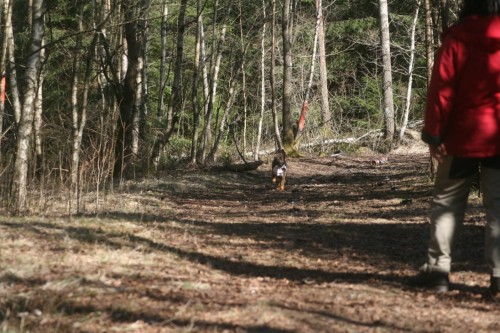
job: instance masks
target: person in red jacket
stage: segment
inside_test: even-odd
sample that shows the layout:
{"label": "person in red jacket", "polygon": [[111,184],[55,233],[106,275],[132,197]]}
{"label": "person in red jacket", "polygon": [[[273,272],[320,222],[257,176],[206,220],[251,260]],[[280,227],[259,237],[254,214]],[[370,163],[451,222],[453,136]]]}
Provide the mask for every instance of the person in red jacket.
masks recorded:
{"label": "person in red jacket", "polygon": [[430,288],[438,292],[449,291],[449,275],[451,268],[453,243],[463,222],[470,187],[474,177],[480,170],[481,186],[483,193],[483,202],[486,212],[486,228],[485,255],[491,274],[489,291],[495,296],[500,290],[500,0],[464,0],[461,20],[444,32],[441,46],[436,55],[430,85],[429,85],[422,138],[429,146],[431,156],[438,161],[431,211],[431,237],[428,246],[426,263],[420,268],[420,273],[410,281],[414,285]]}

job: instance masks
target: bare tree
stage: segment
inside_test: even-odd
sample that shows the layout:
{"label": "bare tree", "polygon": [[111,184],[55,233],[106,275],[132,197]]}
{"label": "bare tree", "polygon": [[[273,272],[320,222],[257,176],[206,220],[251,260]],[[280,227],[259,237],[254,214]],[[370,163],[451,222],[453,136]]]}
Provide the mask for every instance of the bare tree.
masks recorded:
{"label": "bare tree", "polygon": [[[227,23],[225,22],[222,27],[217,44],[216,40],[215,25],[214,28],[212,45],[212,53],[210,71],[210,81],[208,101],[205,119],[205,125],[203,131],[201,148],[200,149],[201,161],[205,163],[206,150],[210,143],[212,134],[211,127],[217,95],[217,91],[219,82],[219,76],[221,63],[223,55],[223,48],[226,39]],[[232,8],[232,3],[231,1],[227,11],[228,16],[231,12]],[[214,10],[214,22],[216,21],[217,13],[217,9]]]}
{"label": "bare tree", "polygon": [[10,99],[13,106],[15,123],[19,124],[21,117],[22,107],[20,99],[20,95],[17,82],[17,74],[15,58],[15,47],[13,31],[12,16],[13,4],[13,0],[5,0],[5,10],[6,14],[5,25],[5,38],[7,41],[8,63],[7,69],[9,73],[10,95]]}
{"label": "bare tree", "polygon": [[432,69],[434,61],[434,50],[433,39],[432,18],[430,0],[424,0],[425,4],[425,43],[426,47],[427,69],[427,83],[429,84],[432,73]]}
{"label": "bare tree", "polygon": [[284,67],[283,70],[283,87],[282,106],[283,144],[286,151],[289,152],[293,150],[294,138],[291,103],[292,93],[292,30],[291,7],[291,0],[284,0],[282,11],[282,32],[283,54]]}
{"label": "bare tree", "polygon": [[201,47],[201,38],[202,18],[201,5],[200,0],[197,0],[197,21],[195,43],[195,52],[193,64],[193,74],[192,95],[191,93],[193,112],[193,130],[190,157],[192,165],[197,163],[197,151],[199,135],[199,126],[201,118],[201,110],[200,106],[198,102],[198,87],[200,76],[200,69]]}
{"label": "bare tree", "polygon": [[314,78],[315,67],[318,42],[318,38],[321,22],[321,15],[319,9],[317,12],[317,18],[315,28],[315,34],[313,44],[313,49],[311,59],[310,69],[310,73],[305,95],[298,124],[298,130],[295,135],[295,142],[297,151],[300,137],[302,135],[305,128],[306,115],[309,107],[309,101],[312,87]]}
{"label": "bare tree", "polygon": [[391,55],[390,44],[389,21],[389,16],[387,0],[379,0],[380,22],[382,55],[383,67],[383,92],[384,96],[383,101],[383,108],[385,124],[385,138],[388,143],[392,142],[395,130],[394,113],[394,106],[392,84],[392,74]]}
{"label": "bare tree", "polygon": [[276,83],[276,72],[275,68],[276,58],[276,35],[275,31],[276,27],[276,0],[272,0],[272,4],[271,37],[271,54],[270,69],[271,101],[272,105],[271,108],[273,120],[275,141],[276,146],[280,149],[283,149],[283,145],[280,132],[277,112],[276,89],[275,87]]}
{"label": "bare tree", "polygon": [[[78,213],[80,210],[80,180],[79,175],[81,146],[84,131],[86,124],[92,72],[92,65],[95,53],[96,42],[98,38],[98,34],[94,34],[92,42],[88,48],[87,55],[85,61],[85,73],[83,81],[83,92],[81,98],[79,98],[79,92],[78,88],[80,84],[79,79],[79,65],[82,59],[81,53],[82,47],[82,33],[76,36],[76,42],[73,63],[73,74],[71,99],[72,111],[72,139],[70,179],[71,179],[70,194],[76,198],[77,207],[76,208]],[[80,11],[78,17],[78,30],[83,33],[83,5],[80,5]]]}
{"label": "bare tree", "polygon": [[120,177],[124,175],[130,176],[134,166],[136,157],[134,150],[135,137],[138,136],[138,118],[141,110],[137,108],[137,90],[140,86],[137,82],[140,71],[139,66],[139,60],[141,44],[138,39],[136,13],[136,3],[132,0],[122,0],[122,7],[125,21],[124,26],[124,36],[126,44],[126,51],[123,58],[122,69],[125,73],[119,96],[119,104],[120,116],[118,120],[118,129],[117,142],[115,148],[115,163],[114,177]]}
{"label": "bare tree", "polygon": [[261,141],[264,114],[266,106],[266,87],[265,83],[266,79],[265,71],[266,47],[265,38],[266,40],[266,30],[267,26],[266,22],[267,18],[266,13],[266,5],[265,0],[262,0],[262,7],[263,19],[264,23],[262,27],[261,44],[260,77],[261,81],[261,85],[260,89],[261,93],[260,110],[259,120],[258,124],[256,144],[254,152],[254,160],[258,160],[259,153]]}
{"label": "bare tree", "polygon": [[164,98],[167,79],[166,78],[166,70],[167,48],[167,40],[168,24],[167,20],[168,16],[168,7],[167,0],[162,0],[162,11],[160,32],[161,36],[161,48],[160,65],[159,72],[160,70],[159,84],[157,116],[160,121],[164,115]]}
{"label": "bare tree", "polygon": [[[247,146],[247,140],[248,118],[248,104],[247,83],[246,62],[243,58],[241,71],[242,75],[242,83],[243,105],[243,120],[242,139],[243,143],[242,144],[242,150],[245,151]],[[242,0],[240,0],[239,4],[240,14],[240,45],[243,52],[244,46],[245,37],[243,33],[243,19],[242,4]]]}
{"label": "bare tree", "polygon": [[[4,133],[3,127],[5,108],[6,84],[6,71],[7,47],[7,38],[4,37],[1,51],[0,60],[0,164],[2,160],[2,151],[1,149],[2,145],[2,141]],[[0,3],[0,9],[7,21],[9,7],[2,0]],[[7,36],[8,34],[6,24],[3,30],[3,36]]]}
{"label": "bare tree", "polygon": [[45,5],[44,0],[33,0],[32,9],[32,24],[28,55],[29,55],[26,64],[24,94],[21,117],[17,132],[16,158],[15,161],[11,192],[14,211],[19,214],[27,209],[27,187],[28,163],[30,147],[30,139],[33,127],[34,109],[34,101],[36,96],[38,72],[40,63],[41,50],[44,31],[44,19]]}
{"label": "bare tree", "polygon": [[35,153],[35,161],[36,173],[38,177],[42,174],[43,166],[42,138],[42,128],[43,122],[42,118],[43,110],[43,86],[45,78],[46,72],[44,64],[45,60],[45,56],[44,39],[42,41],[42,48],[40,52],[40,62],[41,64],[39,69],[38,80],[35,99],[34,104],[34,131]]}
{"label": "bare tree", "polygon": [[418,16],[421,3],[421,0],[416,0],[416,8],[414,18],[412,23],[411,32],[411,39],[410,54],[408,74],[408,84],[406,97],[405,102],[405,107],[402,124],[401,126],[399,138],[402,139],[406,130],[408,123],[411,101],[412,92],[413,74],[415,54],[415,42],[416,28],[418,21]]}
{"label": "bare tree", "polygon": [[326,57],[325,38],[325,18],[323,12],[323,5],[322,0],[316,0],[317,13],[319,20],[318,34],[319,52],[318,56],[319,60],[320,73],[321,93],[321,100],[322,120],[325,128],[331,128],[330,121],[331,116],[329,104],[328,77]]}
{"label": "bare tree", "polygon": [[155,143],[153,149],[151,159],[154,165],[157,166],[159,161],[160,153],[163,146],[168,143],[176,125],[181,108],[181,78],[183,69],[184,49],[185,25],[185,17],[187,4],[187,0],[182,0],[178,18],[176,49],[176,57],[174,71],[174,76],[172,86],[172,90],[168,106],[166,123]]}

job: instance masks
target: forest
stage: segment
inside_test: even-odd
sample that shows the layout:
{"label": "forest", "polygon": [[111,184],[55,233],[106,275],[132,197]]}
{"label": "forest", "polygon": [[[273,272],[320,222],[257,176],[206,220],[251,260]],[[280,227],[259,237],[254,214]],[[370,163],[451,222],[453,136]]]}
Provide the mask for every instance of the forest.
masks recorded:
{"label": "forest", "polygon": [[0,112],[1,185],[2,209],[17,213],[33,210],[40,198],[63,193],[72,213],[79,212],[79,198],[90,187],[104,191],[126,179],[151,175],[174,168],[258,161],[277,148],[284,148],[291,155],[301,156],[304,151],[327,155],[330,151],[353,150],[360,145],[367,145],[376,151],[389,151],[400,144],[408,127],[417,129],[421,121],[429,70],[442,28],[456,21],[459,4],[453,1],[315,1],[307,0],[265,1],[221,0],[190,1],[122,0],[84,1],[32,0],[26,2],[3,0],[2,5],[2,102]]}
{"label": "forest", "polygon": [[[457,0],[0,0],[0,307],[0,333],[187,332],[491,332],[500,330],[498,304],[484,297],[489,277],[482,258],[483,220],[480,191],[472,192],[461,239],[463,245],[454,260],[451,292],[440,295],[408,287],[406,281],[423,261],[427,241],[432,183],[432,167],[426,146],[420,139],[428,81],[443,30],[458,21],[461,1]],[[271,182],[271,158],[279,148],[286,152],[289,166],[286,187],[280,190]]]}

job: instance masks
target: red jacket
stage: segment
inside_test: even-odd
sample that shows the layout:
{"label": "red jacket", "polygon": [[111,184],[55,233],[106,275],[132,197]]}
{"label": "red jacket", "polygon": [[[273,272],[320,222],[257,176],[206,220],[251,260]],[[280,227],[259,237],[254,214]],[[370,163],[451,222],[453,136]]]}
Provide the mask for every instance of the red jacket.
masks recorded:
{"label": "red jacket", "polygon": [[429,86],[422,139],[429,144],[436,144],[444,143],[449,155],[461,157],[474,157],[479,158],[500,155],[500,16],[490,17],[470,17],[451,27],[444,35],[442,45],[436,55],[431,81]]}

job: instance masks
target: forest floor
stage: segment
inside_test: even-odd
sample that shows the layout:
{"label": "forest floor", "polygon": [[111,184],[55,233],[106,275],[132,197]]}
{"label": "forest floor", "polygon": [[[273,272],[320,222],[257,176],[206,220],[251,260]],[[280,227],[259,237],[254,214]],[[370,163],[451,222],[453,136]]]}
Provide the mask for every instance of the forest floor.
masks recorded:
{"label": "forest floor", "polygon": [[251,172],[172,172],[158,179],[129,182],[124,189],[102,197],[97,208],[95,193],[87,193],[85,211],[99,211],[75,217],[56,213],[65,209],[54,204],[41,216],[19,218],[0,216],[0,332],[139,332],[261,332],[280,333],[305,332],[500,332],[500,304],[484,296],[490,281],[483,257],[483,217],[478,192],[472,193],[464,227],[458,245],[451,277],[453,288],[448,293],[438,294],[408,287],[407,280],[423,262],[429,231],[429,208],[431,193],[428,158],[425,149],[394,151],[384,164],[372,165],[371,160],[380,156],[372,153],[331,157],[290,159],[288,182],[285,191],[277,191],[270,180],[270,167],[268,163]]}

